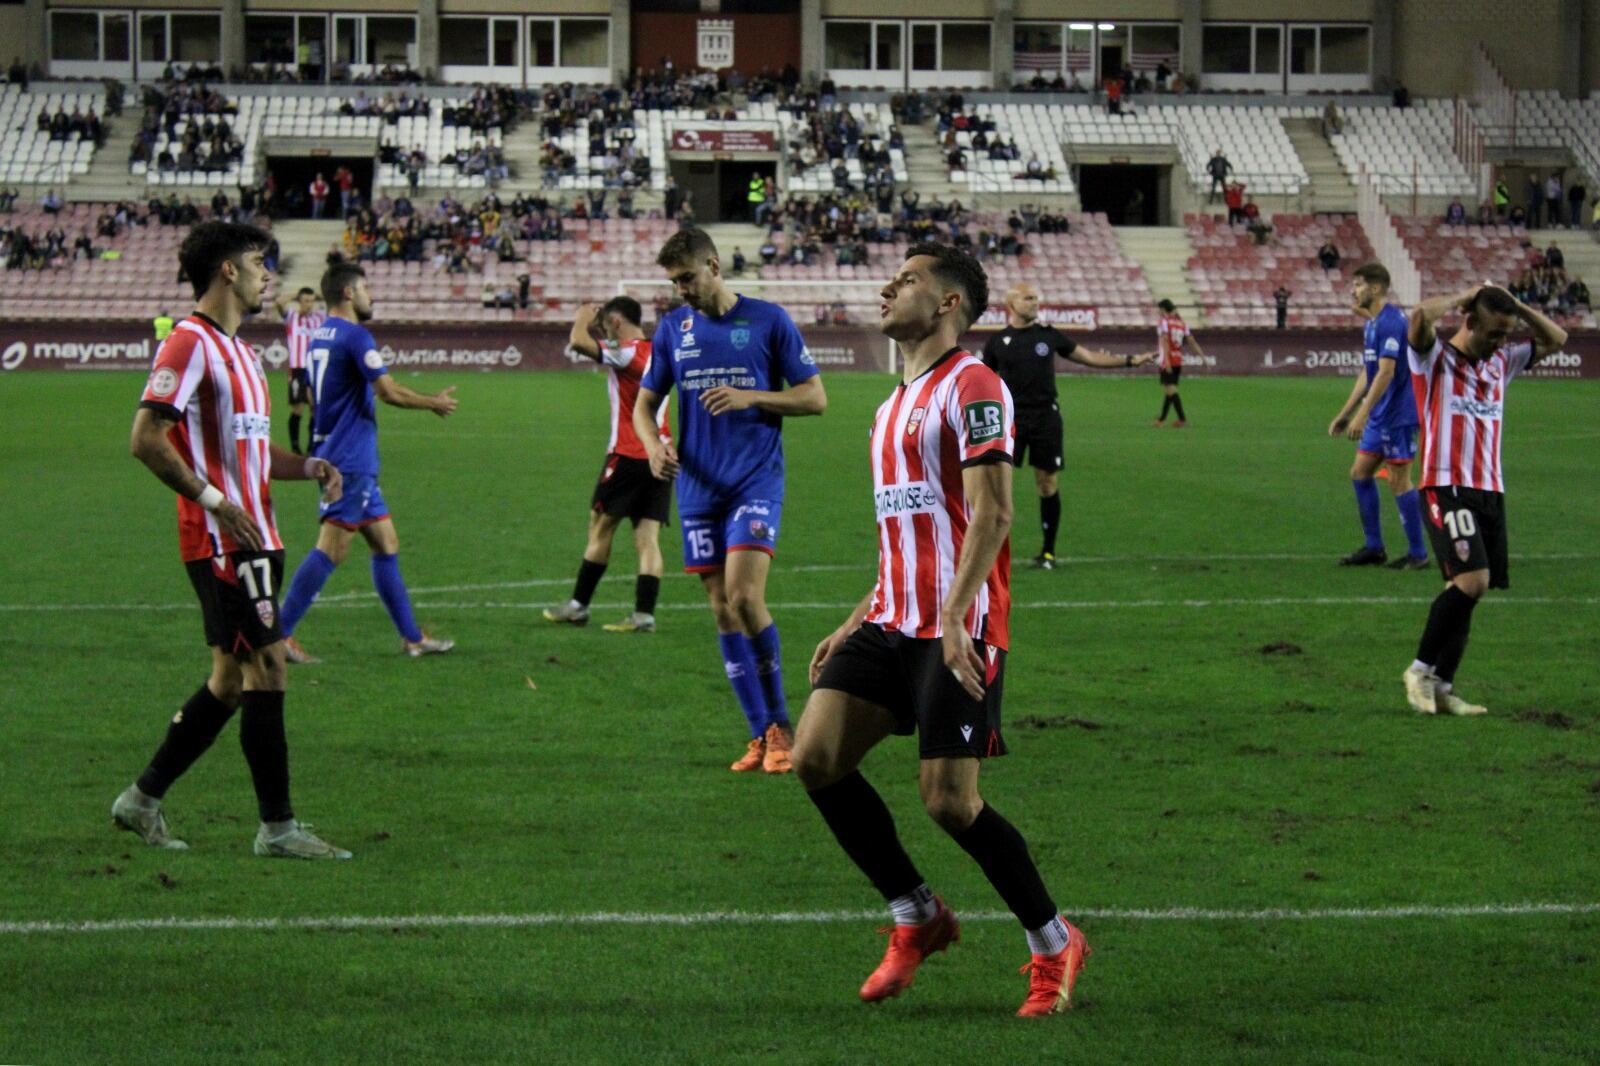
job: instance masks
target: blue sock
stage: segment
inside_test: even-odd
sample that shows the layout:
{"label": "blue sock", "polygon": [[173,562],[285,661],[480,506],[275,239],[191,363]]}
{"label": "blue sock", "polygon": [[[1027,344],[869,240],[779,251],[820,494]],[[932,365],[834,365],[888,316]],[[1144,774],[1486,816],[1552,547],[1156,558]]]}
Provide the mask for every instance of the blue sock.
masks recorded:
{"label": "blue sock", "polygon": [[295,572],[280,608],[280,626],[285,637],[292,636],[299,622],[315,601],[326,582],[336,569],[336,565],[329,556],[315,547],[305,558]]}
{"label": "blue sock", "polygon": [[767,723],[766,705],[762,692],[762,688],[750,642],[742,633],[721,633],[719,639],[727,675],[750,728],[752,737],[759,737],[764,734]]}
{"label": "blue sock", "polygon": [[777,724],[784,727],[788,726],[785,698],[782,683],[780,645],[779,635],[774,622],[750,640],[767,711],[769,724]]}
{"label": "blue sock", "polygon": [[383,555],[374,553],[372,557],[371,567],[373,583],[396,628],[405,640],[415,642],[422,639],[422,634],[414,618],[408,592],[400,573],[397,554]]}
{"label": "blue sock", "polygon": [[1408,543],[1408,553],[1412,558],[1421,559],[1427,557],[1427,549],[1424,537],[1424,529],[1420,503],[1419,492],[1414,489],[1395,497],[1396,503]]}
{"label": "blue sock", "polygon": [[1352,483],[1358,503],[1361,522],[1366,538],[1366,547],[1380,551],[1384,548],[1381,530],[1379,492],[1374,480],[1368,479],[1353,479]]}

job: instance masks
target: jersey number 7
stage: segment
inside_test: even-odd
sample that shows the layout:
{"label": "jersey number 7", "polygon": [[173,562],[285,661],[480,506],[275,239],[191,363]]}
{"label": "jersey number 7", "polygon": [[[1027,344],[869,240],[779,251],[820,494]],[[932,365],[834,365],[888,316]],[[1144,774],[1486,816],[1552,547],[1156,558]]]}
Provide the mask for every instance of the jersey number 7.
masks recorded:
{"label": "jersey number 7", "polygon": [[311,364],[311,371],[313,395],[313,403],[318,406],[322,405],[322,390],[323,380],[329,361],[329,349],[323,348],[313,348],[309,354],[309,360]]}

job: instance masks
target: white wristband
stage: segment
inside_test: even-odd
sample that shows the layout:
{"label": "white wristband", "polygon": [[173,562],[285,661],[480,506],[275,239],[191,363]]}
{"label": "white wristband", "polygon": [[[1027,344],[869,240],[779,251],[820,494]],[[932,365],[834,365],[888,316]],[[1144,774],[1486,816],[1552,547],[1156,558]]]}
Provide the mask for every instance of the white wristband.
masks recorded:
{"label": "white wristband", "polygon": [[320,460],[315,457],[306,457],[304,464],[304,472],[307,480],[317,480],[317,464]]}
{"label": "white wristband", "polygon": [[196,498],[196,502],[207,511],[215,511],[225,500],[224,494],[213,485],[207,484],[200,494]]}

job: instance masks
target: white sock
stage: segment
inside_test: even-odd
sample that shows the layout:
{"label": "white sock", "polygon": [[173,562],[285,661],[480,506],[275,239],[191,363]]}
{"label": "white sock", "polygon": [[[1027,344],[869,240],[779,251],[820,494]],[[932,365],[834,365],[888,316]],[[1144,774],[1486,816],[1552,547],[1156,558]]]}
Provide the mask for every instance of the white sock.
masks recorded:
{"label": "white sock", "polygon": [[575,599],[569,599],[569,605],[572,609],[579,610],[586,609],[586,605]]}
{"label": "white sock", "polygon": [[145,793],[135,784],[129,788],[131,801],[133,805],[142,809],[154,810],[160,808],[161,800]]}
{"label": "white sock", "polygon": [[1070,933],[1064,921],[1058,916],[1038,930],[1026,930],[1026,936],[1030,952],[1036,955],[1051,957],[1058,955],[1066,949],[1070,941]]}
{"label": "white sock", "polygon": [[268,838],[277,838],[290,832],[295,828],[296,822],[292,820],[284,821],[262,822],[263,827],[267,830]]}
{"label": "white sock", "polygon": [[1435,689],[1437,693],[1448,695],[1453,691],[1453,683],[1451,682],[1435,679]]}
{"label": "white sock", "polygon": [[921,925],[933,919],[937,913],[938,907],[931,891],[924,882],[911,892],[890,901],[889,906],[896,925]]}
{"label": "white sock", "polygon": [[1431,676],[1434,674],[1434,668],[1429,664],[1424,663],[1419,660],[1414,660],[1411,665],[1410,669],[1416,672]]}

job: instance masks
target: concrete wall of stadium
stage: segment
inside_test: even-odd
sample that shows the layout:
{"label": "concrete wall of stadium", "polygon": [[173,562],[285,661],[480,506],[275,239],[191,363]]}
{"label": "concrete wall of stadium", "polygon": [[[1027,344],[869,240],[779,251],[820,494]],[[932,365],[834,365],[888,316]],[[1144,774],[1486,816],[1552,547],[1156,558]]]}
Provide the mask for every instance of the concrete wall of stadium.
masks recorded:
{"label": "concrete wall of stadium", "polygon": [[[493,371],[581,369],[595,372],[595,363],[565,354],[568,330],[558,324],[502,324],[448,326],[439,324],[375,325],[385,360],[396,370]],[[1363,364],[1358,330],[1206,329],[1200,333],[1207,357],[1202,360],[1187,358],[1185,370],[1189,375],[1332,376],[1353,376]],[[144,370],[157,352],[148,323],[103,321],[0,322],[0,375],[26,371]],[[813,358],[824,371],[889,371],[889,342],[878,331],[865,327],[809,327],[803,330]],[[1573,335],[1564,351],[1545,360],[1532,377],[1600,379],[1600,330]],[[242,333],[256,346],[269,370],[282,370],[288,358],[280,325],[249,324]],[[1152,329],[1104,329],[1093,332],[1094,346],[1124,355],[1152,348]],[[1153,378],[1152,369],[1092,371],[1096,373]],[[980,348],[987,335],[977,331],[963,340],[969,348]],[[1083,368],[1063,362],[1062,371],[1082,374]]]}

